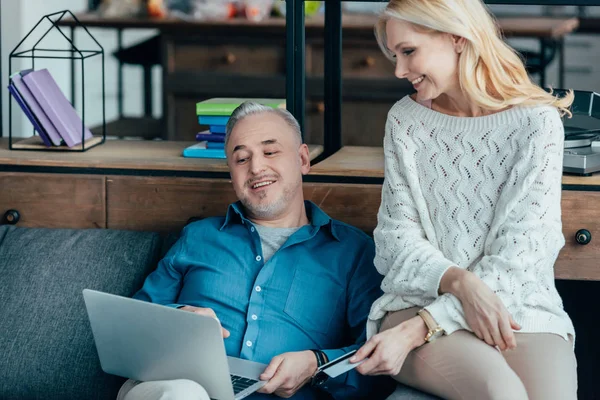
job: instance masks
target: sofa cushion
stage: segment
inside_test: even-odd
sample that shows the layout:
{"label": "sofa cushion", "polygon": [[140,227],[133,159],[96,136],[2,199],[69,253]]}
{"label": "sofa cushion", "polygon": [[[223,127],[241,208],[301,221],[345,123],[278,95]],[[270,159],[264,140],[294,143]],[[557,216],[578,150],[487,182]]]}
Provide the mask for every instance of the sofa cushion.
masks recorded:
{"label": "sofa cushion", "polygon": [[106,230],[80,230],[34,229],[0,226],[0,361],[0,399],[106,399],[115,398],[123,379],[104,373],[100,367],[82,296],[82,289],[89,288],[131,297],[141,286],[144,279],[156,265],[161,249],[161,238],[155,233]]}

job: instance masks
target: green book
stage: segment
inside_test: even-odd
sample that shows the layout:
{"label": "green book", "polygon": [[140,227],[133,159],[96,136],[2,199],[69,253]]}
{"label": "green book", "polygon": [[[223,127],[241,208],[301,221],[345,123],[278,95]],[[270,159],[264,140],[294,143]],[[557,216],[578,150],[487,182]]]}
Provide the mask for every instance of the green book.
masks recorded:
{"label": "green book", "polygon": [[286,108],[286,103],[285,99],[274,99],[252,98],[213,98],[197,103],[196,106],[196,112],[197,116],[230,116],[235,109],[245,101],[250,101],[274,108]]}

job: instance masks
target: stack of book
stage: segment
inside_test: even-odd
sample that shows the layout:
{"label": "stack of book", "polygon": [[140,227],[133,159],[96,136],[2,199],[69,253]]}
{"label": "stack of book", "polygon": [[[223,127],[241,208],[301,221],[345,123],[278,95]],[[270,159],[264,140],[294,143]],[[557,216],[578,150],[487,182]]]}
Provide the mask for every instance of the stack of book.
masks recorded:
{"label": "stack of book", "polygon": [[66,145],[70,148],[82,144],[82,137],[86,142],[93,137],[89,129],[82,126],[82,121],[74,108],[64,95],[50,73],[47,69],[35,70],[28,69],[14,74],[10,78],[8,89],[10,93],[19,105],[31,123],[46,147]]}
{"label": "stack of book", "polygon": [[210,129],[197,133],[196,138],[198,143],[185,149],[183,153],[184,157],[215,158],[226,158],[225,153],[225,142],[226,126],[233,111],[245,101],[250,101],[258,103],[274,108],[285,108],[286,104],[284,99],[261,99],[239,98],[215,98],[196,103],[196,114],[200,125],[207,125]]}

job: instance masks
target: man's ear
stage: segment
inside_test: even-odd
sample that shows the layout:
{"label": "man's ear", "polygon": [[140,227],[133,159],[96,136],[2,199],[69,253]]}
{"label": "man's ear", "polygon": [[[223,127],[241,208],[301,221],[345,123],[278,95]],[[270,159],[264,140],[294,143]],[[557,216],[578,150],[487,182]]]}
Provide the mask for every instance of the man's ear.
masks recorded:
{"label": "man's ear", "polygon": [[310,158],[308,146],[305,144],[301,144],[298,151],[299,151],[300,164],[301,170],[302,175],[306,175],[309,173],[310,169]]}
{"label": "man's ear", "polygon": [[460,36],[455,35],[451,35],[451,38],[455,51],[459,54],[463,52],[467,42],[465,38]]}

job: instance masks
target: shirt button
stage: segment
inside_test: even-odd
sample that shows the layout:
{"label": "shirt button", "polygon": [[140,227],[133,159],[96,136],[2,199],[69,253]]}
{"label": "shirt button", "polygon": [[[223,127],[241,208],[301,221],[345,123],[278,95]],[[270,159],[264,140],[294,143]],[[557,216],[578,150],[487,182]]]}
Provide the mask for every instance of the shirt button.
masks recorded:
{"label": "shirt button", "polygon": [[251,227],[251,232],[254,232],[255,230],[255,228],[253,227]]}
{"label": "shirt button", "polygon": [[257,315],[253,315],[251,316],[252,320],[257,320],[258,319]]}
{"label": "shirt button", "polygon": [[262,260],[262,257],[259,255],[256,256],[256,261],[258,261],[258,262]]}
{"label": "shirt button", "polygon": [[259,286],[256,286],[255,289],[258,293],[259,292],[263,289]]}
{"label": "shirt button", "polygon": [[252,346],[252,342],[251,341],[247,341],[246,344],[249,348],[250,347]]}

